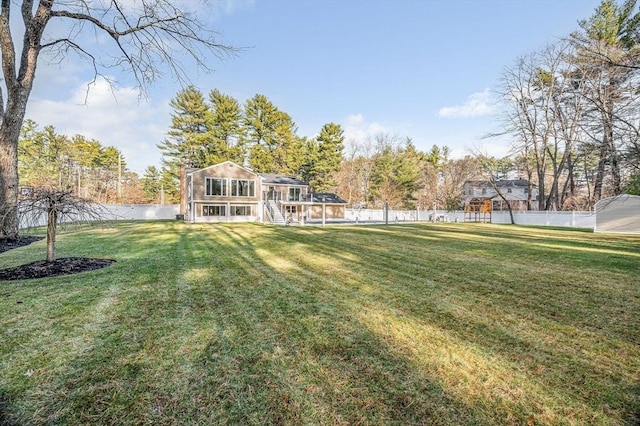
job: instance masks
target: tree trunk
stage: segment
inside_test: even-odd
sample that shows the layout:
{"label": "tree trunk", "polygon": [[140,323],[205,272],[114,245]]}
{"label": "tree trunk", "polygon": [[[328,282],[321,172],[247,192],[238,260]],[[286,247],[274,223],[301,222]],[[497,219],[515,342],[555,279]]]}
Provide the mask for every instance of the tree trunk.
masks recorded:
{"label": "tree trunk", "polygon": [[[572,202],[575,200],[575,188],[574,171],[574,167],[573,156],[570,150],[567,155],[566,167],[567,169],[567,178],[564,183],[562,192],[561,196],[560,207],[563,211],[566,206],[567,198],[571,198]],[[572,210],[575,206],[575,202],[572,208]]]}
{"label": "tree trunk", "polygon": [[619,195],[623,192],[622,189],[622,181],[620,167],[617,150],[614,142],[612,139],[611,144],[611,160],[610,162],[611,166],[611,170],[613,190],[613,195]]}
{"label": "tree trunk", "polygon": [[[6,117],[0,128],[0,236],[11,238],[17,238],[19,231],[18,206],[18,175],[17,170],[18,164],[17,149],[19,134],[19,124],[17,123],[12,126],[7,123],[10,119]],[[17,126],[17,130],[13,128]]]}
{"label": "tree trunk", "polygon": [[604,178],[606,172],[607,154],[607,149],[603,146],[600,150],[600,156],[597,167],[597,170],[594,182],[594,188],[592,196],[591,204],[594,205],[602,197],[602,193]]}
{"label": "tree trunk", "polygon": [[490,178],[489,182],[498,195],[501,199],[503,201],[506,203],[510,217],[511,224],[515,226],[515,221],[513,213],[513,209],[511,204],[508,199],[507,199],[499,188],[494,178]]}
{"label": "tree trunk", "polygon": [[51,203],[48,209],[47,234],[47,243],[46,262],[49,263],[55,261],[56,230],[57,218],[57,210],[55,204]]}
{"label": "tree trunk", "polygon": [[538,188],[538,210],[541,211],[546,210],[545,178],[545,174],[544,165],[542,167],[538,164],[537,164]]}
{"label": "tree trunk", "polygon": [[41,48],[40,43],[44,29],[50,17],[53,1],[40,1],[35,10],[25,7],[30,2],[24,2],[21,12],[26,27],[22,43],[20,59],[17,60],[16,51],[10,28],[9,15],[12,2],[2,1],[0,17],[0,50],[2,57],[2,72],[3,82],[6,89],[6,101],[0,96],[1,115],[0,120],[0,236],[16,237],[19,231],[18,208],[18,186],[17,151],[21,128],[25,116],[27,103],[33,86],[38,57]]}

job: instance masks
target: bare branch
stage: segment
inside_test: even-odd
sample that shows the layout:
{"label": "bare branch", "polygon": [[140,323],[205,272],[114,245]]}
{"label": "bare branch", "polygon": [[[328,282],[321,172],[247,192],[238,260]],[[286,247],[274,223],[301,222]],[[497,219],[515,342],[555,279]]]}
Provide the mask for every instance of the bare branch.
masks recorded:
{"label": "bare branch", "polygon": [[[159,64],[166,66],[173,76],[182,81],[188,81],[187,71],[177,58],[185,55],[196,63],[198,68],[211,71],[210,65],[206,61],[205,50],[221,59],[236,54],[238,49],[217,42],[219,34],[204,25],[196,16],[184,12],[167,1],[157,1],[150,4],[143,2],[141,11],[136,13],[125,10],[121,2],[112,0],[107,8],[101,9],[92,9],[86,8],[80,11],[68,10],[55,10],[50,13],[52,17],[74,21],[78,24],[89,23],[97,30],[107,34],[115,43],[120,56],[112,57],[111,63],[101,64],[104,68],[117,67],[129,68],[141,89],[162,75]],[[63,38],[42,44],[44,47],[52,47],[61,42]],[[77,52],[89,52],[85,48]]]}
{"label": "bare branch", "polygon": [[91,203],[87,200],[74,195],[72,190],[62,190],[44,187],[34,189],[24,195],[19,204],[20,219],[23,226],[28,227],[40,226],[45,222],[47,229],[47,251],[46,258],[47,262],[55,261],[56,231],[57,227],[70,224],[103,222],[107,216],[107,210],[100,204]]}

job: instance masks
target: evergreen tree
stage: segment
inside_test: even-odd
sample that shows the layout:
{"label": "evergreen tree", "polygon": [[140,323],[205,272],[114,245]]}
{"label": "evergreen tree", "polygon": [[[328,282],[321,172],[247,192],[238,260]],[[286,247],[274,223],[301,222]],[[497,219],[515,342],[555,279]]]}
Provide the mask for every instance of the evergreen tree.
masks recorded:
{"label": "evergreen tree", "polygon": [[161,172],[154,166],[148,166],[145,170],[144,174],[142,178],[142,187],[146,201],[152,203],[160,203],[161,179]]}
{"label": "evergreen tree", "polygon": [[163,162],[170,171],[177,176],[180,165],[184,164],[188,167],[207,167],[206,159],[208,135],[208,128],[207,124],[210,118],[210,111],[201,92],[191,85],[177,94],[175,98],[171,100],[170,105],[173,109],[172,122],[167,139],[158,145],[163,155]]}
{"label": "evergreen tree", "polygon": [[329,123],[324,125],[314,143],[309,144],[308,153],[308,158],[305,169],[306,179],[314,192],[335,192],[337,184],[336,177],[342,163],[344,147],[343,143],[344,139],[344,133],[340,125],[333,123]]}
{"label": "evergreen tree", "polygon": [[409,138],[405,147],[396,147],[391,141],[383,140],[378,152],[375,157],[372,173],[371,196],[379,203],[386,203],[393,208],[415,208],[416,192],[419,186],[418,181],[420,176],[419,155]]}
{"label": "evergreen tree", "polygon": [[23,129],[19,143],[19,173],[23,185],[41,189],[47,188],[65,191],[73,191],[76,195],[92,201],[107,202],[115,202],[127,175],[126,164],[120,151],[113,147],[104,147],[98,141],[86,139],[83,135],[75,135],[72,139],[56,132],[54,126],[47,126],[42,130],[38,130],[37,123],[27,120]]}
{"label": "evergreen tree", "polygon": [[242,165],[244,161],[244,153],[243,144],[244,140],[243,117],[242,109],[237,100],[214,89],[209,96],[211,108],[211,113],[210,118],[207,122],[208,132],[211,138],[209,147],[206,151],[205,161],[210,165],[229,160]]}
{"label": "evergreen tree", "polygon": [[161,172],[160,187],[160,198],[159,202],[162,204],[173,204],[178,203],[180,199],[179,184],[179,178],[175,175],[167,168],[163,168]]}
{"label": "evergreen tree", "polygon": [[419,180],[421,172],[420,167],[420,161],[423,156],[414,146],[411,139],[407,138],[404,149],[400,149],[397,165],[396,177],[401,193],[401,207],[407,209],[415,209],[416,205],[416,193],[419,188]]}
{"label": "evergreen tree", "polygon": [[[619,6],[615,0],[602,0],[595,12],[588,20],[579,21],[582,31],[572,34],[572,39],[578,51],[577,56],[576,79],[589,89],[589,93],[584,97],[588,110],[585,116],[584,128],[595,146],[599,155],[593,190],[592,203],[601,198],[608,176],[611,183],[610,193],[619,194],[623,191],[623,179],[628,173],[623,170],[625,166],[634,170],[640,158],[628,155],[633,152],[639,136],[637,121],[638,99],[637,95],[640,57],[638,48],[640,39],[640,12],[636,9],[637,0],[626,0]],[[630,163],[624,164],[624,159],[629,159]]]}
{"label": "evergreen tree", "polygon": [[76,195],[90,200],[92,191],[97,182],[94,171],[99,165],[100,158],[103,148],[99,141],[89,140],[81,135],[75,135],[71,140],[71,158],[73,162],[75,170],[75,181]]}
{"label": "evergreen tree", "polygon": [[266,96],[258,94],[246,102],[244,120],[249,148],[249,164],[253,170],[259,173],[283,173],[292,174],[296,173],[302,164],[302,159],[297,154],[302,145],[301,140],[297,137],[295,124],[288,114],[279,110],[276,106],[271,103]]}
{"label": "evergreen tree", "polygon": [[208,125],[211,115],[210,110],[201,92],[192,85],[177,93],[175,98],[171,100],[170,105],[173,109],[171,128],[168,132],[168,138],[161,143],[157,145],[162,154],[163,170],[172,177],[164,182],[167,186],[163,189],[165,193],[178,191],[179,174],[181,165],[188,167],[200,168],[210,166],[207,162],[208,142],[211,138],[208,134]]}

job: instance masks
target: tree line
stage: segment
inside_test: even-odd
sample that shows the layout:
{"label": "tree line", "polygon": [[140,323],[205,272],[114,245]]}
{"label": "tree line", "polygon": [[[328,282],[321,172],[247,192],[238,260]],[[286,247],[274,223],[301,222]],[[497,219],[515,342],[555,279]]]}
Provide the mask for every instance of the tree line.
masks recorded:
{"label": "tree line", "polygon": [[100,203],[137,203],[149,201],[143,193],[142,184],[139,180],[137,174],[128,170],[124,157],[118,149],[112,146],[104,146],[98,141],[78,134],[71,137],[60,133],[51,125],[40,129],[37,123],[32,120],[26,120],[23,125],[18,146],[18,165],[20,186],[22,195],[27,195],[36,190],[51,190],[56,189],[66,192],[71,191],[78,197]]}
{"label": "tree line", "polygon": [[163,176],[165,196],[172,201],[177,201],[179,170],[181,165],[191,168],[202,168],[225,161],[231,161],[248,167],[258,173],[268,173],[294,175],[306,180],[315,192],[325,192],[335,190],[337,174],[342,159],[344,136],[343,127],[334,123],[327,123],[319,131],[317,136],[310,138],[297,135],[297,128],[291,116],[274,105],[265,95],[257,94],[242,105],[236,99],[217,90],[212,90],[206,98],[199,89],[191,86],[179,92],[170,103],[172,108],[171,125],[165,140],[157,145],[162,153],[162,170],[150,166],[145,170],[144,179],[160,181]]}
{"label": "tree line", "polygon": [[158,145],[163,154],[163,166],[161,170],[151,166],[145,172],[144,181],[156,181],[156,191],[163,181],[165,197],[173,202],[177,201],[179,170],[181,165],[200,168],[228,160],[248,167],[258,173],[270,173],[292,175],[307,181],[314,192],[333,192],[345,199],[350,207],[380,207],[386,203],[391,207],[408,209],[433,207],[455,209],[459,208],[462,185],[466,179],[481,176],[478,161],[471,157],[460,160],[449,159],[450,148],[434,146],[429,152],[418,151],[410,138],[381,133],[363,141],[345,141],[343,129],[336,123],[326,123],[315,137],[298,136],[295,123],[289,114],[279,109],[265,95],[257,94],[242,105],[234,98],[215,89],[205,97],[197,88],[189,87],[178,93],[172,101],[172,124],[166,139]]}
{"label": "tree line", "polygon": [[636,7],[636,0],[625,0],[620,6],[613,0],[603,0],[589,19],[579,21],[579,30],[543,49],[518,58],[512,66],[506,68],[502,74],[499,93],[503,101],[500,135],[510,135],[513,139],[513,153],[511,160],[538,188],[538,210],[589,209],[602,197],[624,193],[640,194],[640,14]]}
{"label": "tree line", "polygon": [[[182,92],[171,102],[175,112],[168,139],[159,145],[164,154],[164,165],[176,179],[178,162],[199,167],[230,159],[262,172],[293,174],[309,180],[315,190],[336,192],[352,205],[378,206],[385,203],[398,208],[460,208],[460,193],[465,179],[480,178],[490,181],[511,177],[524,178],[537,187],[537,205],[530,206],[540,210],[591,209],[600,198],[623,193],[640,194],[640,13],[637,9],[637,0],[626,0],[620,5],[614,0],[603,0],[589,19],[579,21],[579,30],[543,49],[519,58],[501,74],[498,91],[501,101],[498,132],[491,136],[510,136],[512,140],[511,155],[502,159],[490,158],[479,153],[460,160],[450,160],[448,148],[435,146],[428,152],[419,152],[410,139],[381,134],[364,141],[343,143],[342,130],[335,124],[330,139],[336,139],[330,160],[319,164],[317,157],[323,138],[297,137],[295,124],[289,115],[276,107],[262,94],[248,100],[243,107],[234,99],[215,90],[209,94],[208,101],[193,87]],[[311,179],[320,169],[324,176],[321,181]]]}
{"label": "tree line", "polygon": [[[93,80],[111,75],[113,67],[129,72],[141,90],[167,72],[180,81],[189,80],[185,71],[195,68],[210,71],[206,53],[210,53],[218,57],[237,53],[238,49],[220,42],[220,34],[200,19],[196,8],[183,5],[176,6],[172,1],[158,0],[137,6],[118,0],[89,6],[84,0],[62,2],[23,0],[19,1],[3,1],[0,7],[0,49],[2,65],[0,84],[0,237],[12,239],[19,237],[18,203],[20,187],[18,165],[18,148],[29,100],[34,84],[39,57],[48,55],[54,63],[62,63],[69,56],[86,59],[93,69]],[[86,37],[86,30],[96,37]]]}
{"label": "tree line", "polygon": [[417,209],[460,209],[462,184],[471,179],[497,180],[510,177],[525,178],[537,187],[539,210],[589,209],[602,197],[626,192],[640,195],[640,35],[640,17],[635,0],[625,0],[620,6],[613,0],[603,0],[591,18],[579,22],[579,30],[554,44],[519,58],[502,72],[498,93],[502,100],[499,118],[499,130],[490,136],[512,137],[512,154],[499,160],[476,153],[461,159],[451,159],[449,147],[436,145],[424,152],[418,150],[410,138],[381,133],[362,141],[346,141],[341,125],[327,122],[314,137],[297,135],[297,126],[290,115],[273,104],[265,95],[257,94],[243,103],[215,89],[205,95],[192,85],[180,91],[171,101],[171,124],[166,138],[157,145],[162,154],[162,165],[148,167],[142,177],[127,170],[125,160],[117,149],[79,135],[70,138],[59,134],[50,125],[41,130],[32,120],[23,123],[19,144],[20,186],[41,186],[45,184],[74,189],[77,194],[98,202],[175,203],[179,199],[178,180],[180,165],[199,168],[230,160],[259,172],[294,175],[307,181],[315,192],[335,192],[353,207],[381,207],[385,203],[394,208]]}

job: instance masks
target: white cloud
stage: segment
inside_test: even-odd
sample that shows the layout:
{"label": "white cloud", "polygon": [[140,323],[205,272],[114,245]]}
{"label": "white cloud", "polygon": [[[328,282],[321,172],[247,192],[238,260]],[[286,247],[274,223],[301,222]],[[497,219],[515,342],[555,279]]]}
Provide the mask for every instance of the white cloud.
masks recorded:
{"label": "white cloud", "polygon": [[98,141],[104,146],[113,146],[119,149],[123,154],[129,169],[141,174],[148,165],[159,166],[161,154],[155,144],[162,141],[169,126],[170,114],[167,100],[156,104],[140,98],[138,90],[130,87],[111,87],[105,80],[99,80],[87,90],[87,83],[77,86],[69,98],[58,101],[32,98],[27,109],[27,117],[35,121],[41,128],[51,124],[59,133],[71,136],[78,134]]}
{"label": "white cloud", "polygon": [[486,89],[482,92],[474,93],[468,97],[466,102],[462,105],[454,106],[449,106],[441,108],[438,113],[439,117],[452,118],[456,118],[477,117],[490,115],[495,112],[495,104],[489,89]]}
{"label": "white cloud", "polygon": [[379,134],[389,132],[382,125],[376,122],[368,123],[362,114],[352,114],[345,119],[342,125],[344,132],[345,140],[360,143],[364,142]]}
{"label": "white cloud", "polygon": [[222,3],[223,5],[223,9],[226,15],[230,15],[235,13],[235,12],[254,9],[253,8],[255,4],[255,0],[226,0]]}

